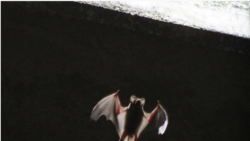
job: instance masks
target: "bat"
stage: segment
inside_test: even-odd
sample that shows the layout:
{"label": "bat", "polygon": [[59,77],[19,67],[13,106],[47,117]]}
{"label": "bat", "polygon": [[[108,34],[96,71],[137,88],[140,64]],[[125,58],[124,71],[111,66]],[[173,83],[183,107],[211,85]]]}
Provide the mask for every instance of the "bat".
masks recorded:
{"label": "bat", "polygon": [[130,98],[130,102],[128,106],[127,107],[123,107],[118,96],[119,89],[118,91],[105,97],[99,101],[93,109],[91,115],[91,119],[95,120],[95,121],[99,119],[99,117],[103,115],[106,116],[106,119],[112,121],[112,122],[115,126],[120,138],[119,141],[136,141],[144,130],[150,126],[154,126],[159,129],[158,130],[158,134],[164,134],[168,124],[168,116],[165,109],[163,107],[158,100],[158,104],[152,112],[150,113],[145,112],[144,109],[145,99],[143,98],[137,98],[136,96],[132,95]]}

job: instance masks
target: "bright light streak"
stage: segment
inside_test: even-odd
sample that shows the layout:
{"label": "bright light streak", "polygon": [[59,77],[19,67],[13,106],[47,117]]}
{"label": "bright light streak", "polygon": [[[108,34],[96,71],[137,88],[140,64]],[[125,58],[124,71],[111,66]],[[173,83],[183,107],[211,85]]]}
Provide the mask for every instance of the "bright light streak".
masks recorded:
{"label": "bright light streak", "polygon": [[150,18],[157,20],[179,24],[196,28],[200,28],[204,29],[233,35],[241,37],[250,38],[250,1],[241,1],[237,2],[231,1],[93,1],[85,1],[85,3],[119,11]]}

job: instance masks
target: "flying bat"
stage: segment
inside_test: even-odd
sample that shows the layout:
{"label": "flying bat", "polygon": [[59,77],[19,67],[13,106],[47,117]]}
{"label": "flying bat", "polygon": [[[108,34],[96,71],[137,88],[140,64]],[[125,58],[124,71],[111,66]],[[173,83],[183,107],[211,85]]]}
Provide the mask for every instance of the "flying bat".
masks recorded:
{"label": "flying bat", "polygon": [[128,106],[127,107],[123,107],[118,96],[118,91],[116,92],[101,99],[93,109],[91,115],[91,119],[95,120],[95,121],[99,119],[99,117],[103,115],[106,116],[106,120],[111,120],[113,124],[114,124],[119,135],[120,139],[119,141],[136,141],[144,130],[149,127],[154,126],[159,129],[158,130],[158,134],[164,134],[168,124],[168,116],[165,109],[162,106],[158,100],[158,104],[152,112],[150,113],[145,112],[144,109],[145,99],[143,98],[137,98],[136,96],[132,95],[130,98],[130,102]]}

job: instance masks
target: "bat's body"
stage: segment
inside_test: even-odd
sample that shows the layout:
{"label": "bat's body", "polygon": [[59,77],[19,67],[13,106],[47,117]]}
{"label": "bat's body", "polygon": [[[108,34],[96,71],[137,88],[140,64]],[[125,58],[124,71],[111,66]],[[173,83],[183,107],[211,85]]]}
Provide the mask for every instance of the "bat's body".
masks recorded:
{"label": "bat's body", "polygon": [[107,120],[111,120],[116,127],[118,133],[120,137],[120,141],[136,141],[137,139],[140,135],[145,129],[148,125],[155,125],[158,129],[158,133],[162,135],[165,131],[168,123],[168,117],[164,108],[160,105],[159,101],[157,107],[150,113],[146,113],[143,108],[143,107],[145,103],[145,99],[143,98],[138,98],[134,96],[131,96],[130,100],[130,104],[126,107],[121,106],[120,101],[118,96],[118,92],[115,93],[108,96],[107,96],[97,103],[92,112],[91,117],[92,119],[97,120],[100,116],[105,115],[107,119]]}
{"label": "bat's body", "polygon": [[141,106],[139,102],[135,104],[131,104],[129,109],[127,111],[126,119],[126,123],[130,123],[129,124],[125,124],[125,132],[128,134],[134,134],[136,131],[137,127],[139,127],[143,117],[143,108],[142,110]]}

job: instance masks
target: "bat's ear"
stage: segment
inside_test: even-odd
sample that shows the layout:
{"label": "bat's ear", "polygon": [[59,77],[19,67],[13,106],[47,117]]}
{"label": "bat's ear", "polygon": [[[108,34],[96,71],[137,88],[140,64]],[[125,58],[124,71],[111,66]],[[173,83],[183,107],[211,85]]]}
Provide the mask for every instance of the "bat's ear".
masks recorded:
{"label": "bat's ear", "polygon": [[130,102],[133,103],[134,103],[137,98],[133,95],[130,97]]}
{"label": "bat's ear", "polygon": [[141,105],[144,106],[145,104],[145,98],[141,98]]}

